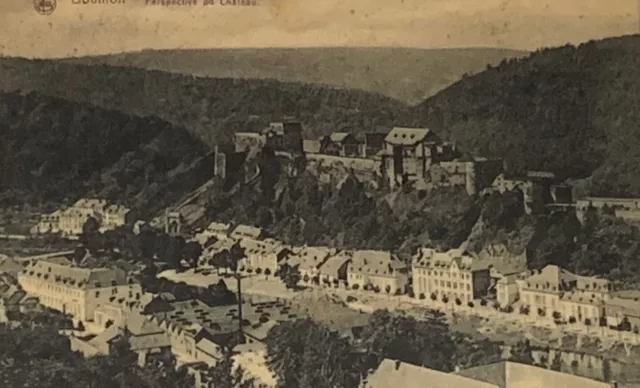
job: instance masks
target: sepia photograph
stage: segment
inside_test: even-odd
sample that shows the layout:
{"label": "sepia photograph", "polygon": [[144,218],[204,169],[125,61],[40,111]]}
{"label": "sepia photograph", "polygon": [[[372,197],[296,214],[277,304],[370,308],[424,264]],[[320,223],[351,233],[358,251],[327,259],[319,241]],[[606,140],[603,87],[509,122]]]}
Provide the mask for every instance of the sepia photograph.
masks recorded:
{"label": "sepia photograph", "polygon": [[0,388],[640,388],[640,0],[325,0],[321,2],[294,0],[2,0],[0,7]]}

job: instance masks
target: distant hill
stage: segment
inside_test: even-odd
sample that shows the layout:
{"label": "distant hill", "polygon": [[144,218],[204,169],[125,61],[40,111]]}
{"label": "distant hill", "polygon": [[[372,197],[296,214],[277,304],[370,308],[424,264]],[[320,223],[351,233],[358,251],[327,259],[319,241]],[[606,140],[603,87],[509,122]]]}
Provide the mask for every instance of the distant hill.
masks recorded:
{"label": "distant hill", "polygon": [[115,110],[131,115],[156,117],[186,128],[210,145],[230,140],[234,132],[261,129],[272,120],[282,119],[283,114],[297,116],[304,124],[307,137],[313,137],[339,130],[350,130],[356,132],[386,130],[401,120],[408,106],[400,101],[375,93],[324,86],[293,83],[284,83],[272,80],[247,80],[202,78],[158,71],[102,65],[81,65],[51,60],[31,60],[16,58],[0,58],[0,91],[32,91],[81,103],[89,103],[110,110]]}
{"label": "distant hill", "polygon": [[[88,105],[75,103],[36,94],[0,93],[0,206],[30,204],[58,205],[89,194],[98,195],[143,211],[154,211],[201,183],[203,177],[195,166],[208,152],[207,147],[182,128],[155,118],[134,117]],[[174,182],[180,183],[177,191]]]}
{"label": "distant hill", "polygon": [[251,79],[272,79],[287,82],[297,82],[326,85],[375,92],[412,104],[417,103],[456,82],[465,74],[473,74],[484,70],[487,65],[496,65],[505,59],[521,57],[528,53],[521,51],[487,48],[449,49],[368,48],[303,48],[297,49],[262,48],[250,49],[150,50],[102,56],[75,58],[68,60],[73,63],[90,64],[106,64],[116,66],[125,66],[218,78]]}
{"label": "distant hill", "polygon": [[550,170],[562,177],[583,178],[592,175],[591,192],[598,195],[640,196],[640,52],[640,34],[585,43],[578,47],[570,46],[541,50],[525,58],[510,60],[474,76],[466,77],[412,109],[411,115],[417,123],[435,115],[449,136],[477,154],[504,157],[510,170],[518,172],[527,169]]}

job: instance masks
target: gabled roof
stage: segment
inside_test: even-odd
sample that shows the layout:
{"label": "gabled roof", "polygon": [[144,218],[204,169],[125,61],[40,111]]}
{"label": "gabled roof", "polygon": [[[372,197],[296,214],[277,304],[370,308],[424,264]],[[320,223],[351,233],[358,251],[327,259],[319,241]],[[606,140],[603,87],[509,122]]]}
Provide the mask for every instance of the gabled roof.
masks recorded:
{"label": "gabled roof", "polygon": [[320,141],[316,140],[303,140],[303,151],[306,153],[319,153],[321,149],[321,145]]}
{"label": "gabled roof", "polygon": [[394,127],[387,135],[384,141],[392,144],[403,145],[412,145],[423,141],[432,131],[427,128],[416,128]]}
{"label": "gabled roof", "polygon": [[246,225],[241,224],[236,227],[231,233],[231,237],[236,239],[249,237],[248,238],[260,239],[262,233],[261,229],[257,227]]}
{"label": "gabled roof", "polygon": [[488,269],[488,264],[480,260],[472,258],[467,252],[460,249],[452,249],[446,252],[439,252],[434,249],[428,248],[421,248],[418,253],[413,262],[414,267],[423,268],[436,268],[440,267],[449,268],[455,264],[459,269],[473,271]]}
{"label": "gabled roof", "polygon": [[467,369],[456,373],[456,375],[463,376],[479,381],[491,384],[500,388],[529,388],[533,387],[556,388],[610,388],[610,384],[589,379],[569,374],[509,361],[504,361],[496,363]]}
{"label": "gabled roof", "polygon": [[534,289],[546,290],[550,292],[559,292],[564,290],[566,285],[577,281],[577,277],[572,273],[555,265],[548,265],[540,271],[533,274],[524,280],[525,288]]}
{"label": "gabled roof", "polygon": [[389,359],[385,359],[375,371],[366,378],[366,384],[362,387],[373,388],[449,388],[498,388],[498,385],[480,381],[457,375],[438,371]]}
{"label": "gabled roof", "polygon": [[292,266],[298,266],[302,269],[308,269],[319,268],[331,255],[335,254],[335,249],[321,246],[304,246],[299,251],[292,255],[287,259],[287,263]]}
{"label": "gabled roof", "polygon": [[196,348],[212,357],[218,357],[220,352],[220,346],[214,342],[209,339],[205,337],[206,338],[201,338],[196,344]]}
{"label": "gabled roof", "polygon": [[330,257],[321,265],[320,269],[320,273],[325,274],[329,274],[335,276],[340,268],[346,263],[348,263],[352,258],[354,252],[346,251],[340,251],[339,253]]}
{"label": "gabled roof", "polygon": [[388,251],[364,250],[358,250],[353,253],[352,259],[349,265],[349,272],[365,273],[374,276],[388,276],[393,274],[397,270],[401,270],[406,269],[406,264],[398,259],[396,256]]}
{"label": "gabled roof", "polygon": [[21,276],[37,277],[52,283],[61,283],[59,284],[82,289],[89,289],[111,287],[115,285],[119,286],[129,284],[130,280],[125,271],[119,268],[84,268],[73,265],[70,261],[60,258],[52,258],[48,259],[44,259],[33,262],[21,271]]}
{"label": "gabled roof", "polygon": [[331,134],[330,133],[329,138],[330,140],[335,143],[340,143],[344,141],[350,134],[347,132],[335,132]]}

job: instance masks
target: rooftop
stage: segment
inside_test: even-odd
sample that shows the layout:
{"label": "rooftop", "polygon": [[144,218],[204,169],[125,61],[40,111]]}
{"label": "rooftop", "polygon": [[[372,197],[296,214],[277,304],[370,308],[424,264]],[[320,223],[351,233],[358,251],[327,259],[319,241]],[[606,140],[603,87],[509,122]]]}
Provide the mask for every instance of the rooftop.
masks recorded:
{"label": "rooftop", "polygon": [[385,138],[385,141],[392,144],[401,145],[412,145],[423,141],[432,131],[427,128],[416,128],[394,127],[387,135]]}
{"label": "rooftop", "polygon": [[352,260],[349,266],[349,272],[365,273],[371,275],[388,276],[393,274],[397,270],[402,270],[406,269],[406,264],[398,259],[399,258],[388,251],[362,250],[358,250],[353,253]]}
{"label": "rooftop", "polygon": [[321,246],[305,246],[300,248],[295,254],[290,256],[287,260],[288,265],[298,266],[302,269],[309,269],[318,268],[332,255],[336,253],[335,249]]}
{"label": "rooftop", "polygon": [[461,376],[438,371],[389,359],[385,359],[375,371],[367,377],[366,382],[362,387],[371,388],[423,388],[427,387],[432,388],[452,388],[456,387],[473,388],[498,388],[498,385],[475,380]]}
{"label": "rooftop", "polygon": [[36,277],[44,281],[52,283],[59,283],[66,286],[75,288],[86,289],[103,288],[116,286],[120,286],[133,283],[127,275],[125,271],[119,268],[86,268],[78,267],[68,260],[61,258],[52,258],[50,259],[44,259],[33,262],[21,271],[20,276]]}
{"label": "rooftop", "polygon": [[421,248],[414,260],[413,267],[424,268],[450,268],[455,264],[460,270],[475,271],[488,269],[489,267],[486,261],[478,260],[470,256],[467,252],[460,249],[452,249],[446,252],[438,252],[437,250],[430,248]]}
{"label": "rooftop", "polygon": [[261,237],[262,232],[259,228],[252,226],[241,224],[234,228],[234,229],[231,233],[231,237],[238,239],[247,237],[257,239]]}
{"label": "rooftop", "polygon": [[558,372],[533,366],[507,361],[504,361],[496,363],[477,367],[464,370],[456,373],[456,375],[467,377],[475,380],[484,382],[500,388],[529,388],[533,387],[556,388],[610,388],[609,384],[565,373]]}
{"label": "rooftop", "polygon": [[342,251],[328,258],[320,268],[320,273],[324,274],[335,275],[338,271],[343,265],[351,260],[353,256],[353,252],[347,251]]}

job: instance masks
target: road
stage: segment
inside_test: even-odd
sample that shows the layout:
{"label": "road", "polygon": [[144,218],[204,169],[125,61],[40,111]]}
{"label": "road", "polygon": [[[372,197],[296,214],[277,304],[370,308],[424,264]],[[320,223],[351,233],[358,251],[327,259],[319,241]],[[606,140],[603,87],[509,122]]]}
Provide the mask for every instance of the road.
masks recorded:
{"label": "road", "polygon": [[74,253],[73,249],[67,251],[63,251],[33,256],[23,257],[16,257],[13,259],[19,262],[23,262],[33,260],[47,259],[48,258],[63,256],[69,255]]}

